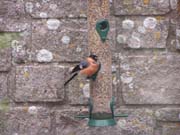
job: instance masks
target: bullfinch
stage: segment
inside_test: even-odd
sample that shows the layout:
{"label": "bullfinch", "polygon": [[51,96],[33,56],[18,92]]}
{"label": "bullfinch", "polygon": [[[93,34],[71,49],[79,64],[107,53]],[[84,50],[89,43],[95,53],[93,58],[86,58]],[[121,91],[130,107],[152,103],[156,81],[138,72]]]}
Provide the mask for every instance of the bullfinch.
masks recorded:
{"label": "bullfinch", "polygon": [[84,75],[88,78],[86,79],[90,79],[95,80],[98,72],[100,69],[101,64],[98,61],[98,56],[97,56],[93,54],[91,54],[91,55],[86,58],[86,59],[82,61],[77,65],[74,67],[70,73],[72,76],[64,83],[64,87],[65,86],[75,77],[79,74]]}

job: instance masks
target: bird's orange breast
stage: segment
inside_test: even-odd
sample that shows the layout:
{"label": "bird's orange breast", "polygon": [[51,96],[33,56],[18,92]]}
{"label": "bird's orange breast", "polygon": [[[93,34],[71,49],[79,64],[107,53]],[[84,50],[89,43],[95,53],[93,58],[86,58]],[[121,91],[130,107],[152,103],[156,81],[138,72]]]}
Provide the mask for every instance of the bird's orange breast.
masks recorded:
{"label": "bird's orange breast", "polygon": [[99,67],[99,64],[98,64],[94,62],[90,62],[88,67],[80,71],[80,75],[81,74],[88,76],[91,76],[96,73]]}

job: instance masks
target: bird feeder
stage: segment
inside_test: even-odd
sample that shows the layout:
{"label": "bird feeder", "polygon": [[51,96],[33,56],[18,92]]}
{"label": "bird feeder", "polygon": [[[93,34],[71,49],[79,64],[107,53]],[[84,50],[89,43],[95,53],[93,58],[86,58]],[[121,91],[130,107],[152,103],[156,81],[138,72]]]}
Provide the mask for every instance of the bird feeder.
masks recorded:
{"label": "bird feeder", "polygon": [[99,60],[101,64],[101,68],[96,77],[96,80],[92,80],[90,86],[90,90],[89,109],[89,114],[88,116],[80,115],[76,117],[81,118],[89,118],[88,126],[112,126],[116,124],[115,117],[127,117],[127,115],[115,115],[114,112],[114,105],[115,103],[114,98],[112,92],[112,72],[111,68],[112,64],[112,60],[111,47],[108,42],[107,38],[108,32],[110,28],[109,27],[109,0],[88,0],[88,47],[90,52],[92,52],[98,56],[98,60]]}

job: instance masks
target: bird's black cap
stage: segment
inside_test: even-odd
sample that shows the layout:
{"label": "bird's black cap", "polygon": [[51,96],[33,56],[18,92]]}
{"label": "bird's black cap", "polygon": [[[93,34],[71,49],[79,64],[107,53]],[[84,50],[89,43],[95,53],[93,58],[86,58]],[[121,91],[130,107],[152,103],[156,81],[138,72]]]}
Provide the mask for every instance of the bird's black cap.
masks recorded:
{"label": "bird's black cap", "polygon": [[98,60],[98,56],[93,54],[90,54],[89,57],[96,61]]}

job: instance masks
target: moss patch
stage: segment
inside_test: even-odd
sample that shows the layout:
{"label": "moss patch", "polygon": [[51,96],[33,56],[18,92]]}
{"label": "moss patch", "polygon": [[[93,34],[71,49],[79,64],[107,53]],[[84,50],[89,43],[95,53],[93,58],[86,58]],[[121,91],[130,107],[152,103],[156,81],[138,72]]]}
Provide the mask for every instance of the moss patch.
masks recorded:
{"label": "moss patch", "polygon": [[0,49],[2,49],[6,48],[11,47],[11,43],[13,39],[14,40],[18,39],[19,35],[19,33],[0,33]]}
{"label": "moss patch", "polygon": [[10,103],[9,99],[6,98],[0,101],[0,111],[4,112],[8,112],[9,110],[9,103]]}

